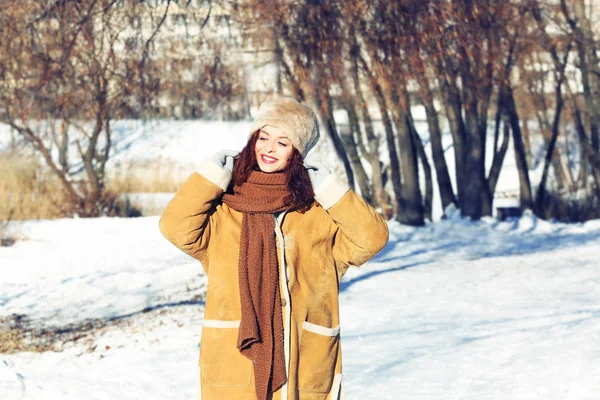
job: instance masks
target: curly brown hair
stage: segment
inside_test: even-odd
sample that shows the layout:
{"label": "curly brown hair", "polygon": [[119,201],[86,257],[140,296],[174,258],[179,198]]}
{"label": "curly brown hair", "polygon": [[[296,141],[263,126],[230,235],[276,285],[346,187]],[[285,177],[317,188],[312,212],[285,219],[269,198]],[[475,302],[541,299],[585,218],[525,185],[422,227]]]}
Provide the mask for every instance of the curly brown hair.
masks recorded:
{"label": "curly brown hair", "polygon": [[[303,157],[297,149],[293,148],[292,154],[284,171],[288,188],[290,192],[290,197],[285,200],[296,205],[296,209],[302,212],[307,211],[312,205],[314,201],[314,193],[310,179],[307,171],[303,164]],[[233,185],[240,185],[246,181],[252,170],[260,170],[256,159],[255,148],[259,135],[259,129],[250,138],[247,144],[241,151],[234,162],[232,183],[228,189],[231,194]]]}

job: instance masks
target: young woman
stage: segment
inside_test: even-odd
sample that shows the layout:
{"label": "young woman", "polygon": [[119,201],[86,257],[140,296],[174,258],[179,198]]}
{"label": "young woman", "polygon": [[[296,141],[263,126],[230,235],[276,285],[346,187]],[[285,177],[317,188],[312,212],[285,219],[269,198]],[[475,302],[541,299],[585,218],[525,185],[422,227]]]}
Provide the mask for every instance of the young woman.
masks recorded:
{"label": "young woman", "polygon": [[224,151],[205,161],[177,191],[160,220],[162,234],[180,249],[200,261],[208,277],[205,313],[200,350],[201,397],[205,400],[336,400],[342,397],[341,382],[342,371],[338,304],[339,282],[349,266],[359,266],[374,256],[388,241],[388,225],[374,210],[323,166],[304,166],[303,158],[319,139],[318,122],[312,109],[286,97],[265,102],[260,107],[247,144],[239,155]]}

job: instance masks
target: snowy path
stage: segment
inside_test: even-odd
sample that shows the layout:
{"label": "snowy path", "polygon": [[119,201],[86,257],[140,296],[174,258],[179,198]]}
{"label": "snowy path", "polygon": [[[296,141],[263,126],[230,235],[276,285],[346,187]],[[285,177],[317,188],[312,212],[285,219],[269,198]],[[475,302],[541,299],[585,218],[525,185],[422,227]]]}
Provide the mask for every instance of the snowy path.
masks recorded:
{"label": "snowy path", "polygon": [[488,230],[460,224],[443,233],[438,229],[434,244],[430,233],[423,232],[413,235],[407,249],[402,241],[407,235],[397,235],[400,242],[385,255],[381,264],[372,263],[370,271],[349,279],[342,297],[342,317],[344,322],[345,358],[347,390],[351,398],[408,399],[598,399],[600,393],[600,232],[571,227],[554,227],[545,223],[531,231],[523,226],[532,221],[525,219],[518,226],[502,225],[482,236],[472,234]]}
{"label": "snowy path", "polygon": [[[360,269],[351,269],[341,284],[341,305],[346,395],[348,399],[506,399],[575,400],[600,398],[600,220],[581,225],[551,224],[526,216],[519,221],[500,223],[490,220],[475,223],[454,219],[415,229],[392,224],[390,242],[377,258]],[[91,342],[70,344],[63,352],[0,354],[0,399],[194,399],[199,332],[202,324],[202,296],[205,282],[198,263],[184,256],[159,236],[156,218],[126,219],[31,221],[20,226],[20,233],[29,239],[0,250],[0,319],[15,313],[28,315],[33,325],[60,326],[89,320],[122,317],[123,323],[98,330]]]}

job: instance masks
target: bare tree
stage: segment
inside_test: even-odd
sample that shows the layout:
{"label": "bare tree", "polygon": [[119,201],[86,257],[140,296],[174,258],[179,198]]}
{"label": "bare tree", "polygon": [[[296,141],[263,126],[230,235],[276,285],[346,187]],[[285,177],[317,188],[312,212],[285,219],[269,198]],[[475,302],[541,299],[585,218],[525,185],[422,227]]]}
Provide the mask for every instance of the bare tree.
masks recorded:
{"label": "bare tree", "polygon": [[[573,188],[574,180],[567,153],[559,145],[560,132],[567,134],[572,121],[576,129],[579,151],[582,157],[579,181],[583,182],[588,169],[599,181],[600,172],[597,168],[600,116],[596,106],[600,99],[600,70],[597,53],[598,47],[585,0],[546,2],[531,0],[473,2],[461,0],[425,1],[336,1],[264,2],[256,0],[244,3],[246,25],[255,41],[269,39],[287,86],[278,89],[310,102],[317,108],[351,183],[356,182],[366,199],[386,210],[392,208],[401,223],[419,225],[431,214],[433,185],[431,161],[435,170],[443,209],[455,203],[464,215],[475,219],[492,214],[492,201],[511,140],[519,178],[521,207],[546,216],[540,208],[552,176],[556,187]],[[430,160],[412,118],[413,105],[418,103],[425,108],[431,148]],[[545,155],[541,181],[534,200],[530,171],[539,165],[536,146],[538,135],[543,139]],[[441,123],[445,120],[449,127],[455,159],[453,168],[448,168],[442,144]],[[335,109],[345,109],[349,122],[348,130],[341,130],[332,117]],[[573,60],[569,42],[574,44],[581,78],[567,75]],[[391,192],[384,192],[384,171],[389,171]],[[380,147],[386,151],[389,165],[383,166],[379,158]],[[486,170],[486,151],[492,149],[491,169]],[[373,119],[380,116],[381,133],[375,131]],[[571,120],[563,110],[568,100],[572,110]],[[363,161],[371,167],[370,178],[363,169]],[[571,88],[583,87],[582,93],[571,93]],[[454,169],[455,189],[451,183],[451,169]],[[252,22],[259,17],[262,23],[258,28]],[[545,29],[548,23],[559,29]],[[538,130],[530,120],[538,120]]]}
{"label": "bare tree", "polygon": [[[574,37],[578,54],[578,67],[581,73],[581,84],[583,88],[583,94],[587,118],[588,134],[584,131],[584,123],[578,124],[578,131],[582,149],[592,170],[598,196],[600,196],[600,170],[594,167],[594,160],[600,152],[600,111],[598,107],[600,103],[600,59],[597,53],[599,49],[598,44],[595,39],[590,18],[586,14],[586,2],[582,0],[577,0],[568,3],[564,0],[560,0],[560,7],[562,14]],[[583,163],[582,168],[589,168]]]}
{"label": "bare tree", "polygon": [[[4,109],[4,114],[1,122],[10,126],[41,155],[47,165],[59,179],[70,201],[62,206],[64,215],[96,216],[108,211],[113,199],[105,189],[105,174],[112,144],[111,120],[119,117],[122,110],[136,106],[148,93],[157,90],[151,85],[138,84],[157,72],[150,67],[143,68],[149,44],[143,52],[126,46],[126,39],[151,40],[160,28],[160,22],[147,37],[129,30],[130,16],[157,11],[140,4],[127,2],[130,13],[123,12],[121,3],[115,0],[57,1],[28,0],[6,5],[1,14],[0,24],[4,26],[0,59],[1,77],[0,101]],[[69,145],[75,145],[76,155],[69,151]],[[169,5],[168,1],[162,13],[167,13]]]}
{"label": "bare tree", "polygon": [[[540,9],[536,7],[533,11],[533,15],[539,27],[544,46],[550,52],[554,66],[553,75],[555,86],[555,107],[553,121],[551,127],[552,134],[548,143],[542,175],[540,182],[537,189],[536,202],[536,209],[542,214],[545,203],[546,187],[550,166],[557,158],[555,155],[555,149],[560,130],[560,123],[563,112],[564,105],[563,90],[563,84],[566,78],[566,69],[571,48],[571,42],[568,37],[565,44],[557,40],[553,40],[547,32],[545,22],[542,17]],[[562,47],[563,55],[560,57],[560,47]],[[554,162],[555,169],[558,163]]]}

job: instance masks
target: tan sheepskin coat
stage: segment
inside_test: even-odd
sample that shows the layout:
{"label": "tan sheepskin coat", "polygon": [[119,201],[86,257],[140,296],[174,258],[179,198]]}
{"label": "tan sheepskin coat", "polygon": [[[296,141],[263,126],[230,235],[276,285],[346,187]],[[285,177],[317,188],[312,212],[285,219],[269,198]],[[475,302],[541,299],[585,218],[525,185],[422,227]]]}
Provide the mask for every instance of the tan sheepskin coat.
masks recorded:
{"label": "tan sheepskin coat", "polygon": [[[332,175],[321,187],[315,198],[318,203],[305,213],[293,212],[283,213],[275,217],[280,274],[280,287],[282,295],[287,383],[273,395],[273,400],[337,400],[343,398],[338,296],[340,280],[349,266],[359,266],[369,260],[384,247],[388,239],[388,228],[386,222],[354,192]],[[209,160],[205,160],[197,172],[181,185],[160,220],[160,230],[165,237],[181,250],[200,261],[208,277],[205,317],[201,338],[199,367],[200,395],[204,400],[256,400],[252,362],[240,354],[236,347],[239,323],[241,318],[238,278],[238,259],[242,214],[219,201],[231,178],[229,173]]]}

